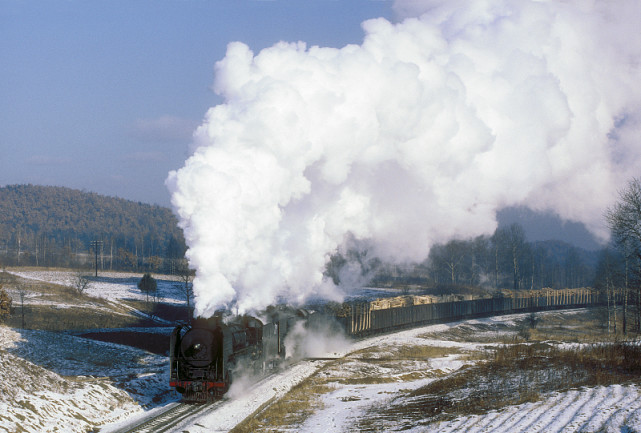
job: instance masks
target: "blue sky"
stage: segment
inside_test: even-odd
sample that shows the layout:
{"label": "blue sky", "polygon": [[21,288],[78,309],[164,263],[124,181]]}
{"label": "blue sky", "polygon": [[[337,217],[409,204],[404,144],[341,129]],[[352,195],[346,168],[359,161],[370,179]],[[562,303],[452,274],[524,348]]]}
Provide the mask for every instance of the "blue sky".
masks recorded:
{"label": "blue sky", "polygon": [[65,186],[145,202],[169,206],[169,196],[164,183],[168,171],[181,167],[187,157],[191,134],[209,108],[222,102],[211,90],[214,63],[223,58],[229,41],[243,41],[256,53],[279,41],[304,41],[309,45],[338,47],[363,41],[361,22],[370,18],[383,17],[393,20],[392,2],[384,0],[186,0],[34,1],[0,0],[0,186],[24,183]]}

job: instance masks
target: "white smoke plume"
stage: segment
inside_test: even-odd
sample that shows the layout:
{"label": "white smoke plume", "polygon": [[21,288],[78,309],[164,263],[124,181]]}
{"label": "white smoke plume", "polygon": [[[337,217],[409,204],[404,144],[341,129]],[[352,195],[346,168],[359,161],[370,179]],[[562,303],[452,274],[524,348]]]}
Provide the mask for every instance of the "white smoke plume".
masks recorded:
{"label": "white smoke plume", "polygon": [[234,303],[241,312],[263,307],[280,297],[296,302],[316,293],[331,298],[340,294],[322,275],[327,258],[341,246],[346,236],[371,242],[380,258],[423,260],[434,243],[492,232],[496,226],[496,211],[506,206],[527,206],[535,210],[553,211],[565,219],[580,221],[598,235],[606,236],[601,216],[627,178],[639,174],[641,148],[639,144],[641,96],[641,34],[638,30],[641,2],[619,0],[403,1],[393,5],[402,19],[396,24],[381,18],[363,22],[364,43],[337,49],[281,42],[256,54],[239,41],[229,44],[226,56],[216,64],[214,89],[226,102],[210,109],[195,135],[193,154],[180,170],[170,173],[167,184],[188,245],[188,259],[198,273],[194,283],[197,314],[208,315],[216,308]]}

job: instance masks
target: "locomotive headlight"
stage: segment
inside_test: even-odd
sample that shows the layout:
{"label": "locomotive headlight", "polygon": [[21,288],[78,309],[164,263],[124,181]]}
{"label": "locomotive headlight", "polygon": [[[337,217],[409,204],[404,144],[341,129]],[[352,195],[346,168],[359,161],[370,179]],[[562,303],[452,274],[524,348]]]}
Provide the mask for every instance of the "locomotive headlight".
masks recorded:
{"label": "locomotive headlight", "polygon": [[197,358],[202,351],[204,347],[202,343],[196,343],[189,346],[189,347],[185,352],[185,356],[189,358]]}

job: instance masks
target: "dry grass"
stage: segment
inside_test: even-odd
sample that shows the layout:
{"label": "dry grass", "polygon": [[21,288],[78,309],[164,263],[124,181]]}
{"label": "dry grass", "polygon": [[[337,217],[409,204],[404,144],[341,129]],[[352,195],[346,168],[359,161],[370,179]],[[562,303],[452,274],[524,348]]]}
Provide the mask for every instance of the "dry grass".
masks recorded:
{"label": "dry grass", "polygon": [[517,329],[513,326],[501,323],[478,323],[471,325],[465,322],[453,325],[448,331],[433,332],[428,332],[420,335],[418,337],[433,340],[444,340],[460,342],[470,342],[470,341],[489,344],[498,343],[507,344],[513,342],[516,337]]}
{"label": "dry grass", "polygon": [[[436,339],[463,342],[475,342],[487,344],[513,344],[521,342],[552,341],[558,341],[580,343],[591,343],[605,341],[619,341],[635,335],[629,331],[627,337],[622,335],[622,311],[617,312],[617,334],[608,331],[607,324],[607,311],[601,307],[570,311],[552,311],[521,315],[521,318],[511,323],[502,323],[478,321],[474,323],[463,322],[459,324],[455,324],[445,332],[429,332],[419,336],[428,339]],[[532,319],[536,320],[533,327],[531,323]]]}
{"label": "dry grass", "polygon": [[[77,293],[77,291],[70,287],[62,285],[32,279],[24,278],[2,271],[0,274],[0,284],[4,285],[6,289],[15,289],[22,288],[27,291],[31,295],[38,295],[52,298],[59,302],[78,302],[78,299],[84,297]],[[19,298],[14,300],[14,305],[19,302]],[[85,295],[84,299],[89,299]]]}
{"label": "dry grass", "polygon": [[284,426],[298,425],[317,410],[322,408],[320,397],[324,394],[330,392],[334,389],[327,381],[316,374],[293,388],[281,399],[267,402],[252,415],[236,426],[230,433],[276,432],[280,432]]}
{"label": "dry grass", "polygon": [[409,346],[396,346],[374,347],[367,348],[357,351],[351,353],[347,359],[354,359],[367,362],[399,361],[406,360],[426,360],[435,358],[439,358],[454,354],[459,354],[463,353],[460,349],[453,347],[448,347],[425,345],[411,345]]}
{"label": "dry grass", "polygon": [[[602,341],[613,341],[620,337],[608,333],[606,322],[605,312],[603,308],[593,308],[574,313],[562,312],[550,312],[537,314],[539,321],[537,325],[529,330],[530,335],[529,341],[557,341],[583,343],[590,343]],[[519,326],[525,326],[522,321]]]}
{"label": "dry grass", "polygon": [[324,369],[333,382],[343,385],[370,385],[413,381],[426,378],[432,378],[442,376],[443,372],[429,369],[427,364],[430,359],[441,358],[452,355],[460,355],[464,353],[458,348],[421,345],[402,346],[369,348],[351,353],[338,367]]}
{"label": "dry grass", "polygon": [[[13,313],[5,322],[9,327],[22,328],[29,329],[34,329],[56,331],[60,330],[131,326],[140,319],[108,310],[112,307],[103,300],[90,297],[80,294],[72,288],[65,286],[46,282],[23,278],[4,272],[0,272],[0,281],[3,286],[11,291],[13,295]],[[19,289],[25,290],[30,301],[23,306],[19,297],[15,292]],[[58,306],[62,304],[66,307]]]}
{"label": "dry grass", "polygon": [[[135,326],[141,321],[135,317],[99,311],[89,307],[80,307],[58,308],[54,306],[42,305],[25,305],[24,310],[24,317],[25,329],[56,331],[75,329],[112,328]],[[22,328],[22,308],[16,307],[14,313],[6,322],[7,325],[14,328]]]}
{"label": "dry grass", "polygon": [[395,403],[385,407],[374,408],[356,428],[360,431],[376,431],[387,422],[402,420],[410,425],[427,424],[437,421],[448,420],[460,415],[481,414],[507,406],[537,401],[546,393],[577,388],[626,383],[641,383],[641,347],[636,343],[617,343],[584,345],[569,349],[563,349],[547,344],[524,344],[504,345],[486,353],[487,359],[483,362],[461,369],[457,373],[436,381],[396,399]]}
{"label": "dry grass", "polygon": [[463,353],[460,349],[452,347],[444,347],[424,345],[413,345],[411,346],[404,346],[395,348],[395,352],[392,358],[396,360],[403,359],[412,359],[423,360],[437,358],[441,358],[450,355]]}

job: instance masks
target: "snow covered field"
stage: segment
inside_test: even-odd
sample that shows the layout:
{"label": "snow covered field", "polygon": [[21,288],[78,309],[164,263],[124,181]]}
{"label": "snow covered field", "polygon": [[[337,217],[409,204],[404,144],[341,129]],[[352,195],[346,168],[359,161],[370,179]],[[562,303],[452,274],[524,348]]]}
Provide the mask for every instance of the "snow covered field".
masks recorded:
{"label": "snow covered field", "polygon": [[[91,280],[85,294],[89,296],[116,302],[123,300],[145,300],[145,295],[136,287],[142,275],[138,274],[115,272],[100,272],[98,278],[94,279],[93,274],[89,273]],[[73,271],[54,271],[37,269],[39,270],[24,270],[10,271],[10,273],[29,280],[42,281],[69,287],[74,287],[78,273]],[[177,276],[153,275],[157,282],[157,287],[160,302],[173,303],[185,303],[184,296],[177,286],[181,284]]]}
{"label": "snow covered field", "polygon": [[[276,431],[312,433],[337,433],[357,431],[469,432],[641,432],[641,391],[636,384],[620,384],[547,393],[540,401],[504,407],[484,414],[469,415],[425,425],[410,416],[379,420],[373,416],[379,409],[412,401],[409,393],[476,362],[474,354],[484,350],[489,341],[515,335],[518,321],[524,317],[514,315],[449,324],[434,325],[354,342],[326,355],[336,360],[299,361],[282,372],[255,383],[243,383],[239,379],[223,402],[210,412],[185,422],[174,429],[175,433],[227,432],[246,419],[257,420],[278,401],[287,401],[291,389],[317,379],[327,385],[324,391],[311,396],[306,404],[307,413],[289,424],[270,426]],[[0,366],[3,376],[0,386],[0,432],[82,432],[91,431],[112,432],[134,419],[178,399],[167,387],[167,359],[135,348],[96,341],[65,333],[22,330],[0,327]],[[137,279],[129,274],[96,283],[92,293],[115,303],[142,296],[135,286]],[[70,284],[73,272],[25,272],[23,277]],[[173,282],[165,280],[161,289],[162,297],[169,302],[180,302],[180,295]],[[415,348],[411,355],[403,354],[408,347]],[[469,335],[467,341],[451,335]],[[430,356],[416,356],[422,349]],[[556,315],[581,313],[549,312]],[[169,328],[158,328],[156,332],[167,332]]]}
{"label": "snow covered field", "polygon": [[[82,297],[66,297],[62,299],[55,294],[44,293],[26,284],[22,286],[25,291],[24,304],[29,305],[51,306],[60,309],[75,307],[93,309],[109,314],[125,314],[148,318],[147,314],[132,307],[127,301],[145,301],[146,297],[137,286],[142,274],[115,272],[100,272],[97,278],[89,274],[89,283]],[[8,271],[12,274],[21,278],[28,282],[47,282],[71,288],[75,287],[79,272],[38,269],[20,269]],[[186,305],[185,297],[181,288],[182,284],[177,276],[161,275],[153,275],[157,283],[157,302],[172,305]],[[14,301],[14,307],[20,302],[20,294],[17,287],[8,286],[7,291]],[[167,325],[172,324],[154,316],[154,321]]]}
{"label": "snow covered field", "polygon": [[464,431],[472,433],[489,432],[499,433],[526,432],[624,432],[629,433],[641,431],[641,409],[640,392],[637,386],[612,385],[607,387],[599,387],[552,394],[543,401],[508,407],[501,411],[493,412],[483,416],[469,416],[427,427],[418,427],[406,431],[410,432],[459,432]]}

